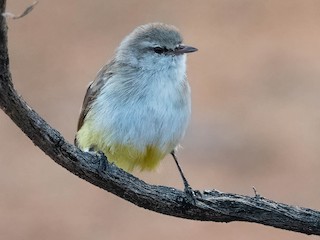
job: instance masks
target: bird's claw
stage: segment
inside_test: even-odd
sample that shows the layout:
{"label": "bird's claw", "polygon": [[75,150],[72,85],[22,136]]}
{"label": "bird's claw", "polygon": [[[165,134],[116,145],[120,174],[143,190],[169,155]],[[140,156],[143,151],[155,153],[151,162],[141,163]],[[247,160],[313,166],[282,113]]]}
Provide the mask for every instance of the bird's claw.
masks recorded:
{"label": "bird's claw", "polygon": [[102,151],[98,151],[97,154],[99,163],[98,161],[98,172],[101,173],[105,173],[107,168],[107,162],[108,160],[104,153]]}
{"label": "bird's claw", "polygon": [[94,151],[93,149],[89,149],[88,153],[94,156],[92,163],[93,165],[97,166],[97,170],[99,174],[101,173],[105,173],[107,168],[107,163],[108,159],[107,158],[102,151]]}

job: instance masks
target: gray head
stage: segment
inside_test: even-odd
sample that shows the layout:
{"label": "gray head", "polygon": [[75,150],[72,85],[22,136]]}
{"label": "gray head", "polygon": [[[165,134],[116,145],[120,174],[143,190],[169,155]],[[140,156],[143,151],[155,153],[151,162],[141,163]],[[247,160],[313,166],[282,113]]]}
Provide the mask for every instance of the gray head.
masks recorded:
{"label": "gray head", "polygon": [[173,67],[180,63],[185,63],[185,53],[197,51],[197,49],[189,46],[183,45],[182,41],[182,37],[176,27],[160,23],[151,23],[144,25],[138,27],[123,40],[116,52],[116,60],[132,66],[147,69],[152,69],[156,68],[160,70],[166,67]]}

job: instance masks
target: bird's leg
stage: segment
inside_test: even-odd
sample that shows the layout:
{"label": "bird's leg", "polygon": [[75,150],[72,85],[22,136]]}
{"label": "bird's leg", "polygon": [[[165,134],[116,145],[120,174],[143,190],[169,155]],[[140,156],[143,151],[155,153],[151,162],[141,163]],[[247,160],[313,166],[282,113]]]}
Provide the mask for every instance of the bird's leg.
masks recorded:
{"label": "bird's leg", "polygon": [[187,195],[192,198],[192,199],[194,203],[195,195],[195,194],[190,185],[185,177],[183,172],[179,164],[176,156],[174,151],[172,151],[171,154],[172,155],[174,159],[180,174],[184,184],[184,190]]}

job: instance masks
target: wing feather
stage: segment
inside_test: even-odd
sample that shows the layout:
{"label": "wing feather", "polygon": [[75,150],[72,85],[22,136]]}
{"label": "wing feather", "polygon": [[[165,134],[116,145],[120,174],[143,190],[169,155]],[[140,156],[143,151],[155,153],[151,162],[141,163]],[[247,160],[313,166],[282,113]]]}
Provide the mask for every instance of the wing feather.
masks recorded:
{"label": "wing feather", "polygon": [[[104,85],[113,74],[112,70],[115,63],[113,59],[110,63],[101,68],[96,77],[94,81],[90,82],[90,83],[87,89],[83,102],[80,114],[77,127],[78,132],[83,125],[85,119],[89,111],[91,110],[93,102],[95,101],[101,90]],[[76,143],[76,138],[75,140],[75,145]]]}

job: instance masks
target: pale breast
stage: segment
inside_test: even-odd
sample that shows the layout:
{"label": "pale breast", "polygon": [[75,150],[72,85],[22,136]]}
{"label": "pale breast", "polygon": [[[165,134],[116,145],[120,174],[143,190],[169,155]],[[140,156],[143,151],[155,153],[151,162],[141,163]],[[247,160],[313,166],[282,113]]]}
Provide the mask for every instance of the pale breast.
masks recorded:
{"label": "pale breast", "polygon": [[184,75],[175,70],[156,75],[148,76],[143,79],[111,79],[101,92],[97,102],[93,107],[92,114],[96,128],[103,129],[105,133],[104,138],[107,143],[117,143],[127,145],[131,145],[143,151],[148,146],[156,146],[166,152],[171,151],[176,147],[183,136],[187,127],[191,112],[190,93],[190,89]]}

